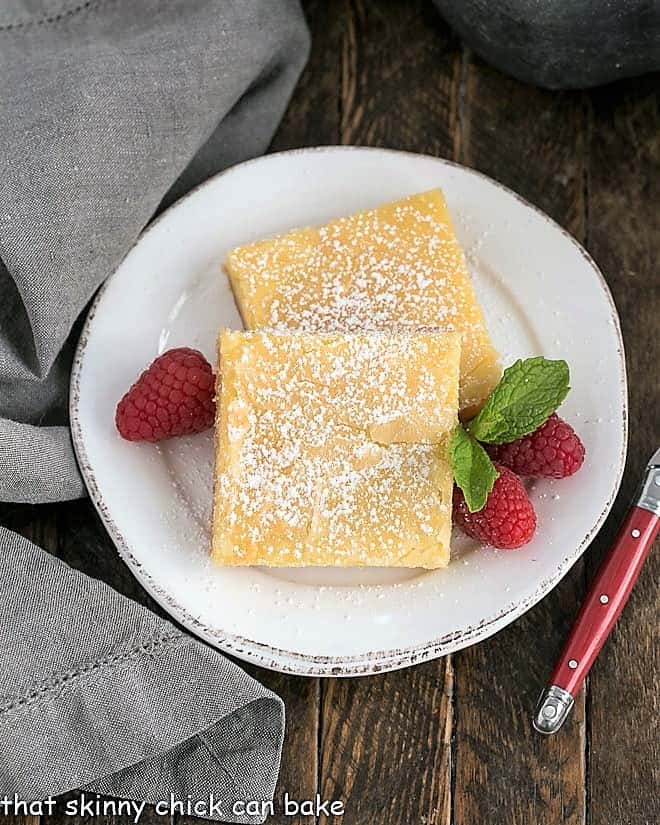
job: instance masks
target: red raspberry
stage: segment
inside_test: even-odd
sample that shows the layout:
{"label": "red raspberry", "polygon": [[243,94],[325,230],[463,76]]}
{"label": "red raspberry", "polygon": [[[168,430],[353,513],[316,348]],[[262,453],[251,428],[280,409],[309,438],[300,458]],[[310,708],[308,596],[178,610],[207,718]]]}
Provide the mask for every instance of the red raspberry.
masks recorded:
{"label": "red raspberry", "polygon": [[515,549],[529,542],[533,536],[536,528],[536,516],[532,504],[520,479],[510,469],[496,463],[499,474],[483,508],[476,512],[470,513],[462,492],[457,486],[454,490],[453,513],[455,523],[468,535],[484,544],[503,549]]}
{"label": "red raspberry", "polygon": [[585,453],[584,446],[571,426],[553,413],[546,422],[534,432],[529,435],[510,443],[501,445],[491,445],[487,449],[491,457],[521,476],[546,477],[561,479],[573,475],[582,465]]}
{"label": "red raspberry", "polygon": [[157,357],[135,382],[117,405],[115,420],[117,428],[122,437],[129,440],[154,442],[176,436],[200,432],[212,426],[214,419],[214,378],[211,366],[199,351],[184,347],[170,350]]}

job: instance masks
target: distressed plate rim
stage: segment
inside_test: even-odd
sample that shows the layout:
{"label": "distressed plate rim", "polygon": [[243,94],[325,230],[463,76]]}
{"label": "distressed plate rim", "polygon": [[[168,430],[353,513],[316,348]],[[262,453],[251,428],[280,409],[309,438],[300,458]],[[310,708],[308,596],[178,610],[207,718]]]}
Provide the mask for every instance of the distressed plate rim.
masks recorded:
{"label": "distressed plate rim", "polygon": [[[491,636],[518,618],[537,603],[555,587],[582,555],[601,528],[615,501],[624,472],[628,440],[628,393],[624,347],[619,317],[609,286],[592,257],[574,237],[544,212],[511,189],[481,172],[443,158],[432,158],[437,162],[477,177],[505,192],[534,213],[570,241],[596,277],[609,306],[611,322],[617,342],[620,389],[623,401],[621,426],[623,431],[622,447],[610,494],[594,524],[577,545],[557,566],[553,574],[543,579],[528,597],[510,603],[478,623],[415,646],[376,651],[350,656],[313,655],[277,647],[203,624],[173,598],[145,569],[115,522],[99,488],[94,469],[88,459],[80,416],[80,382],[88,341],[93,332],[94,320],[106,290],[117,270],[110,275],[99,289],[88,312],[76,349],[71,372],[69,408],[73,446],[91,499],[120,556],[143,587],[177,622],[208,643],[243,660],[280,672],[309,676],[338,676],[345,677],[374,674],[403,668],[452,653]],[[194,188],[157,217],[140,235],[125,257],[162,221],[170,216],[183,203],[222,177],[248,165],[267,163],[270,158],[322,152],[362,152],[427,157],[419,153],[380,148],[330,145],[288,150],[254,158],[220,172]]]}

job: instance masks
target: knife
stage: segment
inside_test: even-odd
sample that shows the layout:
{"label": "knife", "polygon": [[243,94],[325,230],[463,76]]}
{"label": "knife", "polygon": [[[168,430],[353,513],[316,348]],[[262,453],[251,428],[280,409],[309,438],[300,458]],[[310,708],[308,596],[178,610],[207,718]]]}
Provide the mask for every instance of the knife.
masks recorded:
{"label": "knife", "polygon": [[533,722],[534,729],[543,734],[553,734],[559,730],[569,714],[578,691],[630,595],[631,591],[660,527],[660,448],[647,463],[642,485],[611,548],[597,572],[552,674],[538,701]]}

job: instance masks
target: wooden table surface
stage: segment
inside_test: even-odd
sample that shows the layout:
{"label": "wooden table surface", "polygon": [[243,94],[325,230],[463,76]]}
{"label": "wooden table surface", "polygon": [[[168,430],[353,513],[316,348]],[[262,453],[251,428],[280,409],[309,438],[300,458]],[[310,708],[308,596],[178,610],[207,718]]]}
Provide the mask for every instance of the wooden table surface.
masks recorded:
{"label": "wooden table surface", "polygon": [[[345,680],[296,678],[251,668],[252,672],[283,698],[287,708],[287,732],[278,793],[302,799],[316,794],[345,801],[344,825],[583,825],[652,825],[660,821],[658,707],[658,548],[651,554],[624,613],[597,662],[564,730],[552,739],[534,734],[529,723],[537,695],[562,644],[587,585],[625,510],[647,458],[660,443],[660,274],[660,77],[648,76],[588,92],[546,92],[504,77],[464,49],[428,1],[309,0],[304,3],[314,38],[311,59],[272,146],[273,150],[321,144],[352,144],[391,147],[449,158],[479,170],[504,183],[547,212],[587,247],[605,274],[620,313],[626,347],[630,389],[630,443],[626,477],[610,518],[591,548],[557,588],[525,616],[489,640],[448,657],[394,673]],[[52,506],[1,506],[0,519],[72,564],[158,611],[119,559],[88,500]],[[270,824],[309,825],[315,819],[275,816]],[[42,818],[43,825],[70,820],[60,814]],[[153,814],[141,820],[163,822]]]}

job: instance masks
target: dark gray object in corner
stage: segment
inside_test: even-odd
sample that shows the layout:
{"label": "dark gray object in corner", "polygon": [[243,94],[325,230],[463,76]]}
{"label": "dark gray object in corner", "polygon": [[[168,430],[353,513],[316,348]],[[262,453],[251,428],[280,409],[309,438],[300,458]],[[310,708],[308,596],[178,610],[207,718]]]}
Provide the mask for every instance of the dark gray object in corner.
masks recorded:
{"label": "dark gray object in corner", "polygon": [[521,80],[551,89],[586,88],[645,73],[660,70],[660,0],[534,0],[433,0],[441,13],[470,48],[500,70]]}

